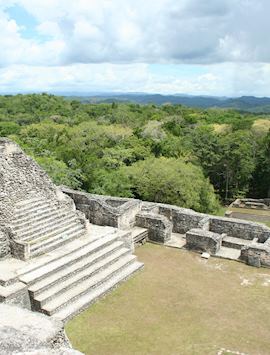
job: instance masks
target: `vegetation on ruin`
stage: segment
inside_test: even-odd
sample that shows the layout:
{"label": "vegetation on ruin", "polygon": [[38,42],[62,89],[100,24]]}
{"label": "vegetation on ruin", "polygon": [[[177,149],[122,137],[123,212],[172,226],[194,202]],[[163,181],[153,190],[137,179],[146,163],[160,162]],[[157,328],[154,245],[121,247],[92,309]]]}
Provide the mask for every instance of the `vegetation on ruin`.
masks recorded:
{"label": "vegetation on ruin", "polygon": [[166,248],[148,243],[142,247],[136,249],[136,253],[141,261],[145,263],[145,268],[137,275],[69,322],[66,327],[67,334],[74,347],[87,355],[94,354],[112,355],[139,354],[148,354],[215,355],[220,353],[225,354],[270,354],[269,338],[270,318],[269,298],[270,292],[270,270],[253,268],[243,264],[215,258],[204,260],[197,254],[171,248]]}
{"label": "vegetation on ruin", "polygon": [[266,115],[258,115],[225,109],[200,109],[166,104],[159,106],[153,104],[141,105],[133,103],[110,103],[90,104],[45,94],[33,95],[0,96],[0,136],[7,136],[16,141],[43,166],[56,183],[97,193],[137,198],[174,204],[205,212],[213,212],[219,208],[219,201],[229,201],[237,197],[247,196],[256,198],[265,197],[269,194],[270,168],[270,117]]}

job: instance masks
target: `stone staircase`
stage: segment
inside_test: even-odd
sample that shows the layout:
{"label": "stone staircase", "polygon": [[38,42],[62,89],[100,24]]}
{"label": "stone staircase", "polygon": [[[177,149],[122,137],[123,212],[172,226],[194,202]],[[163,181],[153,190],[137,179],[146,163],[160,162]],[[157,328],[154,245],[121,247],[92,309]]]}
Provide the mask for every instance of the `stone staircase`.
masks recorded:
{"label": "stone staircase", "polygon": [[15,241],[28,245],[31,258],[41,255],[61,246],[62,245],[82,236],[86,233],[85,226],[81,222],[76,212],[71,208],[67,208],[58,204],[40,197],[36,197],[18,203],[15,208],[15,214],[12,226]]}
{"label": "stone staircase", "polygon": [[136,244],[144,242],[148,237],[148,229],[135,226],[131,231],[131,233],[134,244]]}
{"label": "stone staircase", "polygon": [[82,242],[75,248],[66,249],[61,256],[54,259],[44,264],[23,273],[19,277],[20,281],[27,285],[33,309],[62,320],[66,321],[89,306],[93,302],[143,267],[143,264],[138,262],[129,249],[125,248],[117,233],[110,233],[96,239],[82,238]]}

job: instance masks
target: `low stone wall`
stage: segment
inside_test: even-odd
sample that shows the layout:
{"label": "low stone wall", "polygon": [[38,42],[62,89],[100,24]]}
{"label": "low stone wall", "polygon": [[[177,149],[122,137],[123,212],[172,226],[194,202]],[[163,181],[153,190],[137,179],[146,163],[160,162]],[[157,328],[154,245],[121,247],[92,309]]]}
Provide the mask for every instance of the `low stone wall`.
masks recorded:
{"label": "low stone wall", "polygon": [[267,227],[258,223],[235,219],[210,216],[210,231],[220,234],[225,233],[229,236],[248,240],[252,240],[257,237],[260,243],[264,243],[270,236],[270,229]]}
{"label": "low stone wall", "polygon": [[121,229],[128,229],[135,225],[135,217],[137,213],[141,211],[141,201],[133,199],[129,199],[96,195],[69,189],[62,186],[61,188],[63,192],[69,195],[74,201],[77,209],[84,213],[87,219],[92,223],[98,225],[103,225],[110,226]]}
{"label": "low stone wall", "polygon": [[270,206],[270,198],[260,199],[242,198],[244,199],[236,199],[229,207],[243,208],[248,209],[255,209],[259,210],[264,209],[268,209]]}
{"label": "low stone wall", "polygon": [[200,229],[192,229],[186,233],[186,246],[188,249],[192,249],[204,252],[208,252],[210,254],[215,255],[219,250],[221,246],[222,242],[222,235],[208,231]]}
{"label": "low stone wall", "polygon": [[198,228],[200,223],[207,215],[199,213],[196,212],[190,209],[186,209],[175,206],[168,205],[162,204],[158,204],[159,208],[159,212],[160,214],[165,216],[172,222],[173,226],[173,232],[183,234],[190,230],[194,228]]}
{"label": "low stone wall", "polygon": [[244,220],[222,217],[218,217],[196,212],[192,210],[165,204],[104,196],[89,194],[72,190],[62,187],[62,191],[68,194],[74,201],[77,208],[84,213],[91,222],[95,224],[112,226],[122,229],[128,229],[135,224],[140,227],[148,229],[148,236],[150,240],[160,243],[166,243],[171,237],[171,233],[186,234],[187,244],[188,248],[202,251],[206,251],[213,255],[218,251],[221,246],[223,236],[238,238],[246,240],[257,240],[257,243],[253,243],[251,247],[244,247],[241,256],[241,258],[251,265],[260,265],[270,267],[270,253],[268,244],[264,244],[270,237],[270,228],[258,223]]}
{"label": "low stone wall", "polygon": [[157,203],[142,201],[141,211],[142,210],[144,212],[159,214],[159,204]]}
{"label": "low stone wall", "polygon": [[266,267],[270,267],[270,246],[268,245],[261,244],[257,243],[253,243],[255,244],[247,247],[243,247],[241,250],[241,254],[240,258],[244,261],[249,265],[257,267],[261,267],[262,266]]}
{"label": "low stone wall", "polygon": [[139,213],[141,214],[137,214],[136,219],[136,224],[138,227],[147,228],[148,230],[148,238],[153,241],[161,243],[165,243],[167,241],[171,238],[172,229],[172,225],[168,219],[164,216],[157,214],[150,213],[144,212]]}

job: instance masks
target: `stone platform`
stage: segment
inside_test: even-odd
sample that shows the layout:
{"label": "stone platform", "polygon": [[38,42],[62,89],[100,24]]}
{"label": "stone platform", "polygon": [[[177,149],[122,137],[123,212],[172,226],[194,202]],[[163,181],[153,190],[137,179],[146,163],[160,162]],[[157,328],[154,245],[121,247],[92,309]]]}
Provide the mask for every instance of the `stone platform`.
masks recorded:
{"label": "stone platform", "polygon": [[61,320],[65,321],[74,316],[127,278],[135,272],[142,268],[143,264],[139,263],[126,245],[126,240],[130,240],[130,232],[118,230],[114,228],[91,225],[90,233],[67,244],[62,247],[47,253],[37,258],[26,261],[18,260],[13,258],[0,261],[0,300],[8,304],[15,304],[41,312]]}

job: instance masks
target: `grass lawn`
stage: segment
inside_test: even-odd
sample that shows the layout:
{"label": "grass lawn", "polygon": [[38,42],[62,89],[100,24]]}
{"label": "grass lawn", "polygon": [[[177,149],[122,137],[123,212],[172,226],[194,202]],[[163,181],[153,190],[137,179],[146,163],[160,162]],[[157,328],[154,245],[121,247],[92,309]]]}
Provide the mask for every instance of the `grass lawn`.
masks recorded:
{"label": "grass lawn", "polygon": [[270,219],[270,211],[268,210],[261,210],[251,209],[241,208],[237,208],[231,207],[233,208],[228,208],[230,211],[237,212],[245,214],[249,214],[261,216],[265,216],[268,217],[269,215],[269,221]]}
{"label": "grass lawn", "polygon": [[136,249],[139,260],[145,263],[145,269],[136,275],[106,297],[72,320],[66,326],[66,331],[74,347],[88,355],[127,355],[131,354],[190,355],[233,354],[237,352],[252,355],[270,355],[270,269],[258,269],[239,263],[215,258],[211,258],[207,261],[200,258],[198,254],[151,244]]}

